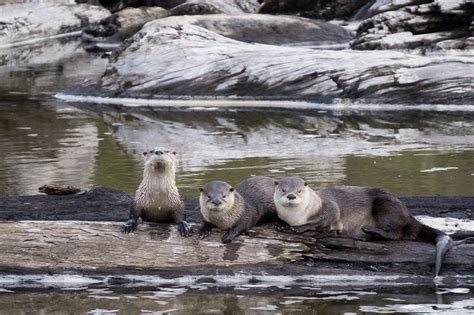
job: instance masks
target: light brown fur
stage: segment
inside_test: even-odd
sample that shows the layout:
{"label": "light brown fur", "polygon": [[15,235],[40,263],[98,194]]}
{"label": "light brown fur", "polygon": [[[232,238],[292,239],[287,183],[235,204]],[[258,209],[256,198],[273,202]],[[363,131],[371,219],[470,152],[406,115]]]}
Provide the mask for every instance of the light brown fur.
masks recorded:
{"label": "light brown fur", "polygon": [[370,187],[340,186],[315,190],[306,185],[303,180],[297,177],[287,177],[281,179],[275,190],[274,199],[279,218],[293,226],[293,231],[304,232],[309,230],[326,231],[336,231],[352,237],[367,239],[408,240],[436,243],[436,252],[435,275],[438,275],[442,261],[442,257],[452,246],[452,241],[445,233],[418,222],[398,198],[392,194],[377,188]]}

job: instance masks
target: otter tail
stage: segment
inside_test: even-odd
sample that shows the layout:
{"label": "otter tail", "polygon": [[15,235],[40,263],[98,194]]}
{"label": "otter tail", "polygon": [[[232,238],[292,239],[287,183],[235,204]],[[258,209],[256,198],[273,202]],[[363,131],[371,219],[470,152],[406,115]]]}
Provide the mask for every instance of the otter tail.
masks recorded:
{"label": "otter tail", "polygon": [[412,226],[414,229],[412,234],[413,240],[432,243],[436,245],[435,262],[435,277],[438,277],[443,261],[444,255],[455,245],[451,237],[446,234],[446,233],[423,224],[413,219],[415,221]]}

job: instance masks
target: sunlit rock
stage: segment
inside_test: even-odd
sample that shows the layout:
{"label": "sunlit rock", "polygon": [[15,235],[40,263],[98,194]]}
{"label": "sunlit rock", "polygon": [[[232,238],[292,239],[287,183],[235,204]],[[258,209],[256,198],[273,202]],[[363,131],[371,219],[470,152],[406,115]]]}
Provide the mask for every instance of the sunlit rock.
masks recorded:
{"label": "sunlit rock", "polygon": [[185,2],[175,7],[170,10],[170,15],[192,15],[215,14],[235,14],[252,13],[256,13],[259,4],[257,0],[188,0]]}
{"label": "sunlit rock", "polygon": [[160,7],[142,7],[138,8],[127,8],[115,13],[101,21],[100,23],[93,25],[85,30],[83,34],[83,39],[87,41],[98,41],[106,39],[109,41],[115,41],[120,42],[138,32],[144,24],[150,21],[167,16],[169,12],[165,9]]}
{"label": "sunlit rock", "polygon": [[1,7],[0,14],[0,47],[27,41],[43,39],[47,37],[58,35],[62,35],[73,32],[80,31],[84,28],[94,23],[97,23],[110,15],[109,11],[102,7],[85,4],[73,4],[35,3],[26,3],[24,4],[5,5]]}
{"label": "sunlit rock", "polygon": [[[172,17],[147,23],[142,30],[124,44],[112,59],[99,85],[72,90],[76,94],[93,94],[107,96],[156,98],[180,95],[209,97],[222,96],[241,96],[259,98],[276,98],[322,100],[337,98],[363,99],[388,103],[425,103],[468,104],[473,102],[472,77],[474,62],[469,56],[425,56],[389,51],[364,52],[348,50],[330,50],[312,49],[315,45],[341,43],[348,39],[347,31],[337,26],[300,18],[264,16],[259,17],[213,15],[202,17]],[[312,48],[301,44],[308,45],[308,41],[312,41]]]}
{"label": "sunlit rock", "polygon": [[396,1],[376,0],[371,7],[356,15],[360,18],[374,16],[362,22],[357,31],[357,35],[350,45],[356,49],[411,49],[415,48],[442,49],[474,49],[472,30],[472,17],[474,13],[474,5],[467,0],[404,0]]}

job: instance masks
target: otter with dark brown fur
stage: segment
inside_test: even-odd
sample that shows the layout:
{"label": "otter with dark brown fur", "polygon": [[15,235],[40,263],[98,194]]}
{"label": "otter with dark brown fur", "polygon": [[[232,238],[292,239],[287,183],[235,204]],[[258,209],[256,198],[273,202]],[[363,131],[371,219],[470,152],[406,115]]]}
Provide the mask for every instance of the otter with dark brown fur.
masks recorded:
{"label": "otter with dark brown fur", "polygon": [[222,238],[222,243],[229,243],[237,236],[254,226],[260,221],[267,219],[276,214],[273,198],[275,187],[274,180],[268,177],[260,176],[256,176],[245,180],[236,185],[235,189],[227,183],[222,181],[214,181],[207,184],[201,189],[200,198],[200,209],[203,219],[203,224],[199,231],[199,235],[204,238],[211,234],[211,228],[215,226],[226,231]]}
{"label": "otter with dark brown fur", "polygon": [[418,221],[411,215],[406,207],[396,196],[381,189],[370,187],[340,186],[312,190],[300,177],[286,177],[275,183],[276,187],[274,195],[274,200],[277,211],[278,217],[292,227],[294,231],[301,233],[309,230],[336,231],[349,236],[366,239],[409,240],[432,243],[436,245],[435,276],[438,276],[442,263],[443,256],[453,245],[451,238],[443,232],[423,224]]}
{"label": "otter with dark brown fur", "polygon": [[186,237],[190,236],[193,232],[192,227],[185,220],[185,210],[184,203],[181,199],[175,183],[175,152],[165,151],[155,149],[148,152],[143,153],[145,160],[143,178],[136,192],[130,213],[130,219],[122,227],[122,233],[129,233],[135,230],[138,224],[138,219],[141,217],[144,221],[161,222],[175,221],[178,225],[178,229],[181,236]]}

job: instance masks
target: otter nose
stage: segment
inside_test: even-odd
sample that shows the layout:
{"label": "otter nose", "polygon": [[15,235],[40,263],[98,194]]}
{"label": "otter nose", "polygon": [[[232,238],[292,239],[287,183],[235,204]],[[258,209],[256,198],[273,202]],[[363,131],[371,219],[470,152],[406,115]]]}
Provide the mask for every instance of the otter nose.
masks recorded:
{"label": "otter nose", "polygon": [[157,150],[155,152],[156,155],[162,155],[163,153],[163,151]]}
{"label": "otter nose", "polygon": [[213,199],[211,202],[213,205],[218,206],[222,204],[222,202],[221,201],[217,199]]}
{"label": "otter nose", "polygon": [[294,194],[291,194],[287,195],[287,197],[289,200],[293,200],[297,198],[296,197]]}

